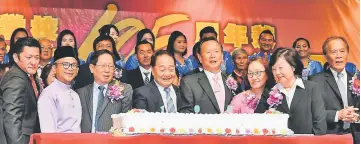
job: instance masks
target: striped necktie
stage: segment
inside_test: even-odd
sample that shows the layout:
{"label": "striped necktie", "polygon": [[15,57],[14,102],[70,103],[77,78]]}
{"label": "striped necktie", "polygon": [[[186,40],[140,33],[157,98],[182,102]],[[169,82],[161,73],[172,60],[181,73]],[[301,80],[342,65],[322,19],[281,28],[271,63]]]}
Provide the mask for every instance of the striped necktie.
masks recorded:
{"label": "striped necktie", "polygon": [[166,92],[166,96],[167,108],[168,113],[176,113],[175,107],[172,99],[170,95],[170,88],[168,87],[169,88],[165,88],[164,91]]}

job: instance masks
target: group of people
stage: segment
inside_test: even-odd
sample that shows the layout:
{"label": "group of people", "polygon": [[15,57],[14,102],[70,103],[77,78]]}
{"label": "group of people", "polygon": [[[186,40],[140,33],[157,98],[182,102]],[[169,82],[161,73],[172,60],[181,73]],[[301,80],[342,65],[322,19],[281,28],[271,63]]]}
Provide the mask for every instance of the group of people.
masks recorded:
{"label": "group of people", "polygon": [[[358,81],[356,65],[346,62],[349,51],[349,45],[343,37],[328,37],[321,48],[328,63],[322,68],[321,63],[310,59],[309,49],[311,48],[309,41],[304,38],[297,39],[293,44],[293,48],[275,48],[275,37],[271,31],[265,29],[259,36],[260,52],[250,55],[243,48],[237,48],[231,53],[224,51],[222,45],[217,39],[217,34],[213,27],[206,27],[200,31],[201,40],[194,45],[192,55],[185,57],[187,53],[187,38],[182,32],[174,31],[170,36],[167,48],[155,51],[155,35],[148,29],[144,29],[138,32],[135,48],[135,53],[125,61],[123,56],[116,50],[116,42],[119,35],[118,29],[113,25],[104,25],[99,31],[99,36],[93,41],[93,49],[86,61],[79,59],[76,38],[70,30],[62,30],[57,39],[57,48],[55,49],[51,41],[45,38],[37,40],[28,36],[26,30],[21,28],[14,31],[10,41],[10,51],[6,54],[6,42],[0,39],[0,61],[10,69],[4,70],[0,84],[0,143],[11,144],[28,143],[31,133],[92,133],[108,131],[112,127],[111,114],[126,113],[133,108],[144,109],[148,112],[218,114],[229,112],[229,107],[233,113],[263,113],[267,111],[274,110],[289,114],[288,127],[297,134],[340,134],[353,133],[355,143],[359,142],[359,94],[349,87]],[[195,112],[195,106],[200,108]]]}

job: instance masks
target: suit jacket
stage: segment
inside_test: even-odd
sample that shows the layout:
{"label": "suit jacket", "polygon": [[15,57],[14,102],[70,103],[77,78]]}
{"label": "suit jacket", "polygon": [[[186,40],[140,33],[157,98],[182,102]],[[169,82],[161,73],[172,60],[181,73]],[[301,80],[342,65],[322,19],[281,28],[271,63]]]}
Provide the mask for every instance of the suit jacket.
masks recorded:
{"label": "suit jacket", "polygon": [[[144,83],[142,75],[144,75],[141,72],[139,67],[136,67],[138,68],[132,70],[126,71],[126,76],[127,74],[126,80],[125,82],[131,85],[134,90],[142,86],[144,86]],[[150,80],[151,82],[153,79],[153,75],[151,75]]]}
{"label": "suit jacket", "polygon": [[[134,97],[133,106],[135,108],[140,109],[144,109],[148,111],[149,112],[161,112],[160,106],[164,106],[163,100],[160,92],[156,84],[153,79],[153,81],[147,85],[141,87],[134,90],[133,99]],[[178,87],[173,85],[173,89],[175,90],[176,96],[177,97],[181,96],[180,95],[180,92]]]}
{"label": "suit jacket", "polygon": [[[125,97],[119,100],[114,100],[114,102],[111,102],[107,95],[105,97],[100,116],[100,131],[109,131],[112,125],[112,121],[111,116],[113,114],[125,113],[129,111],[132,107],[132,97],[133,91],[130,85],[128,84],[122,83],[120,84],[124,86],[123,94],[124,96]],[[77,90],[76,91],[79,95],[82,107],[82,111],[81,130],[82,133],[90,133],[92,128],[93,114],[93,88],[94,84],[90,84]]]}
{"label": "suit jacket", "polygon": [[15,64],[10,69],[5,75],[0,83],[0,87],[1,91],[0,96],[0,105],[1,109],[0,116],[0,142],[3,144],[29,144],[29,139],[31,134],[40,132],[40,128],[38,115],[37,110],[37,99],[30,80],[29,76],[23,71]]}
{"label": "suit jacket", "polygon": [[[326,134],[327,127],[326,122],[326,113],[323,102],[321,92],[319,87],[316,83],[309,81],[303,81],[305,89],[301,88],[302,87],[297,86],[289,109],[286,98],[284,94],[283,95],[282,103],[276,107],[276,110],[289,115],[288,123],[288,127],[296,134],[312,134],[319,135]],[[267,102],[268,94],[267,97],[262,96],[259,104],[261,108],[270,108]],[[256,110],[256,112],[262,113],[265,111],[260,110]]]}
{"label": "suit jacket", "polygon": [[[206,114],[204,113],[211,114],[217,114],[221,113],[216,98],[209,81],[205,73],[204,72],[200,72],[200,73],[193,74],[182,78],[181,83],[181,96],[177,97],[177,100],[178,112],[189,113],[194,113],[194,106],[196,105],[200,106],[200,112],[198,113]],[[225,90],[225,102],[224,109],[225,111],[228,105],[229,105],[231,101],[233,96],[230,90],[226,85],[225,81],[227,77],[226,75],[222,74],[222,77]]]}
{"label": "suit jacket", "polygon": [[[310,81],[311,80],[317,83],[321,86],[323,99],[325,104],[325,108],[327,112],[327,116],[326,118],[327,124],[328,130],[327,128],[327,133],[331,134],[335,134],[342,133],[343,129],[343,121],[341,120],[337,121],[339,122],[334,122],[336,113],[339,110],[343,109],[344,107],[339,89],[338,88],[337,83],[330,69],[328,69],[324,72],[322,72],[310,77]],[[350,85],[349,81],[352,79],[352,75],[348,72],[347,73],[347,94],[348,102],[349,106],[352,106],[356,107],[360,109],[359,99],[360,98],[355,95],[351,93],[353,92],[349,89]],[[360,125],[358,124],[351,124],[351,130],[355,132],[359,132]]]}
{"label": "suit jacket", "polygon": [[[78,74],[75,79],[74,84],[72,86],[73,89],[76,90],[83,87],[93,83],[94,82],[94,78],[93,75],[90,70],[89,65],[91,64],[87,63],[79,66],[79,70]],[[115,67],[122,71],[122,76],[119,80],[122,82],[125,82],[126,74],[124,69],[117,65],[115,65]]]}

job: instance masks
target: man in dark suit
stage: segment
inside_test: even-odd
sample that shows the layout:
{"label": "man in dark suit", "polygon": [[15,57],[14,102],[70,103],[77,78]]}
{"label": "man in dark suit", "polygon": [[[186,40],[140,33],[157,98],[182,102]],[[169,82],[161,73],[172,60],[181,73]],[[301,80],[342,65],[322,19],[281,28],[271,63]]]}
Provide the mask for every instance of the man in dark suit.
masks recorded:
{"label": "man in dark suit", "polygon": [[176,101],[180,94],[178,87],[172,84],[173,80],[176,76],[175,61],[171,54],[164,50],[159,50],[161,51],[156,52],[151,61],[152,71],[155,80],[146,85],[139,88],[134,91],[134,107],[140,109],[144,109],[150,112],[177,112],[177,103]]}
{"label": "man in dark suit", "polygon": [[225,83],[227,76],[221,73],[221,66],[223,57],[221,45],[215,38],[212,37],[203,39],[200,43],[200,49],[197,50],[199,60],[202,64],[204,71],[199,73],[193,74],[182,78],[181,83],[181,96],[177,100],[178,111],[186,113],[194,113],[194,108],[197,104],[200,108],[200,113],[218,114],[224,112],[229,104],[233,96],[230,90]]}
{"label": "man in dark suit", "polygon": [[40,132],[39,120],[37,110],[37,97],[39,93],[39,84],[34,80],[40,59],[40,45],[38,41],[33,38],[26,37],[18,40],[13,48],[14,52],[13,56],[15,63],[5,75],[0,84],[1,93],[0,94],[0,106],[1,110],[0,114],[0,142],[3,144],[28,144],[31,134]]}
{"label": "man in dark suit", "polygon": [[[93,45],[93,50],[94,52],[97,51],[104,49],[106,49],[112,53],[114,54],[115,60],[116,61],[120,60],[120,57],[116,50],[115,43],[112,37],[104,35],[100,35],[94,40]],[[75,83],[71,87],[75,90],[81,88],[94,82],[94,78],[89,68],[90,64],[88,63],[87,63],[79,66],[79,73],[75,79]],[[122,82],[124,82],[126,77],[125,70],[115,63],[115,67],[122,72],[122,77],[117,79],[120,80]]]}
{"label": "man in dark suit", "polygon": [[347,61],[347,57],[349,50],[349,46],[346,40],[342,37],[330,37],[324,42],[323,47],[323,53],[326,59],[329,64],[330,68],[323,72],[310,77],[310,80],[314,81],[320,85],[322,89],[323,93],[323,99],[325,104],[325,108],[327,111],[327,115],[326,119],[327,123],[327,133],[331,134],[335,134],[352,133],[354,137],[355,142],[359,144],[359,124],[353,123],[359,121],[359,112],[355,112],[360,108],[359,103],[359,97],[352,93],[350,89],[350,85],[349,81],[352,79],[352,75],[345,70],[345,66]]}
{"label": "man in dark suit", "polygon": [[125,82],[131,85],[133,89],[135,89],[147,84],[151,81],[153,80],[151,62],[151,56],[152,56],[154,52],[154,45],[145,40],[143,40],[136,45],[135,50],[136,58],[138,59],[139,65],[140,66],[133,70],[131,70],[126,72],[127,77]]}
{"label": "man in dark suit", "polygon": [[[132,106],[132,95],[133,91],[130,85],[125,83],[119,82],[118,80],[114,81],[114,57],[112,53],[107,50],[99,50],[94,53],[91,58],[90,65],[90,69],[94,76],[94,82],[80,89],[76,90],[80,98],[82,109],[81,132],[86,133],[101,131],[109,131],[112,125],[112,121],[111,116],[113,114],[124,113],[130,110]],[[119,99],[115,98],[114,99],[110,98],[108,93],[113,93],[109,87],[114,87],[117,86],[120,88],[121,92]]]}

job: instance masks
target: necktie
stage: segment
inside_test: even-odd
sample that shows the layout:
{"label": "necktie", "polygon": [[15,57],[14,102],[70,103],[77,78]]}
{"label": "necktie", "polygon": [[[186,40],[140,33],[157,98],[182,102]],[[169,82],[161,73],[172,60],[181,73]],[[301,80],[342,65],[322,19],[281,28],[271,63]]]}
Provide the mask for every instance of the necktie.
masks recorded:
{"label": "necktie", "polygon": [[214,74],[212,78],[213,80],[213,84],[211,85],[213,90],[216,97],[217,102],[221,113],[225,112],[224,111],[225,96],[225,92],[221,87],[220,83],[218,82],[220,78],[219,77],[219,76],[215,74],[215,76]]}
{"label": "necktie", "polygon": [[37,94],[39,94],[36,84],[35,80],[32,74],[29,78],[30,78],[33,89],[36,97],[40,96]]}
{"label": "necktie", "polygon": [[[337,84],[341,95],[342,101],[344,105],[344,107],[348,106],[348,102],[347,97],[346,88],[342,80],[344,75],[342,74],[344,73],[338,73],[337,76],[338,77]],[[351,123],[344,122],[343,128],[345,129],[349,128],[350,124]]]}
{"label": "necktie", "polygon": [[170,88],[168,87],[169,88],[165,88],[164,91],[166,92],[166,96],[167,108],[168,113],[175,113],[176,112],[174,104],[172,99],[170,95]]}
{"label": "necktie", "polygon": [[150,81],[149,77],[148,76],[149,72],[144,72],[143,74],[145,75],[145,79],[144,82],[146,86]]}
{"label": "necktie", "polygon": [[100,115],[102,106],[104,102],[104,96],[103,92],[105,88],[104,86],[100,86],[98,87],[99,91],[98,98],[98,102],[96,111],[96,115],[94,119],[95,121],[95,131],[98,131],[99,130],[100,122]]}

